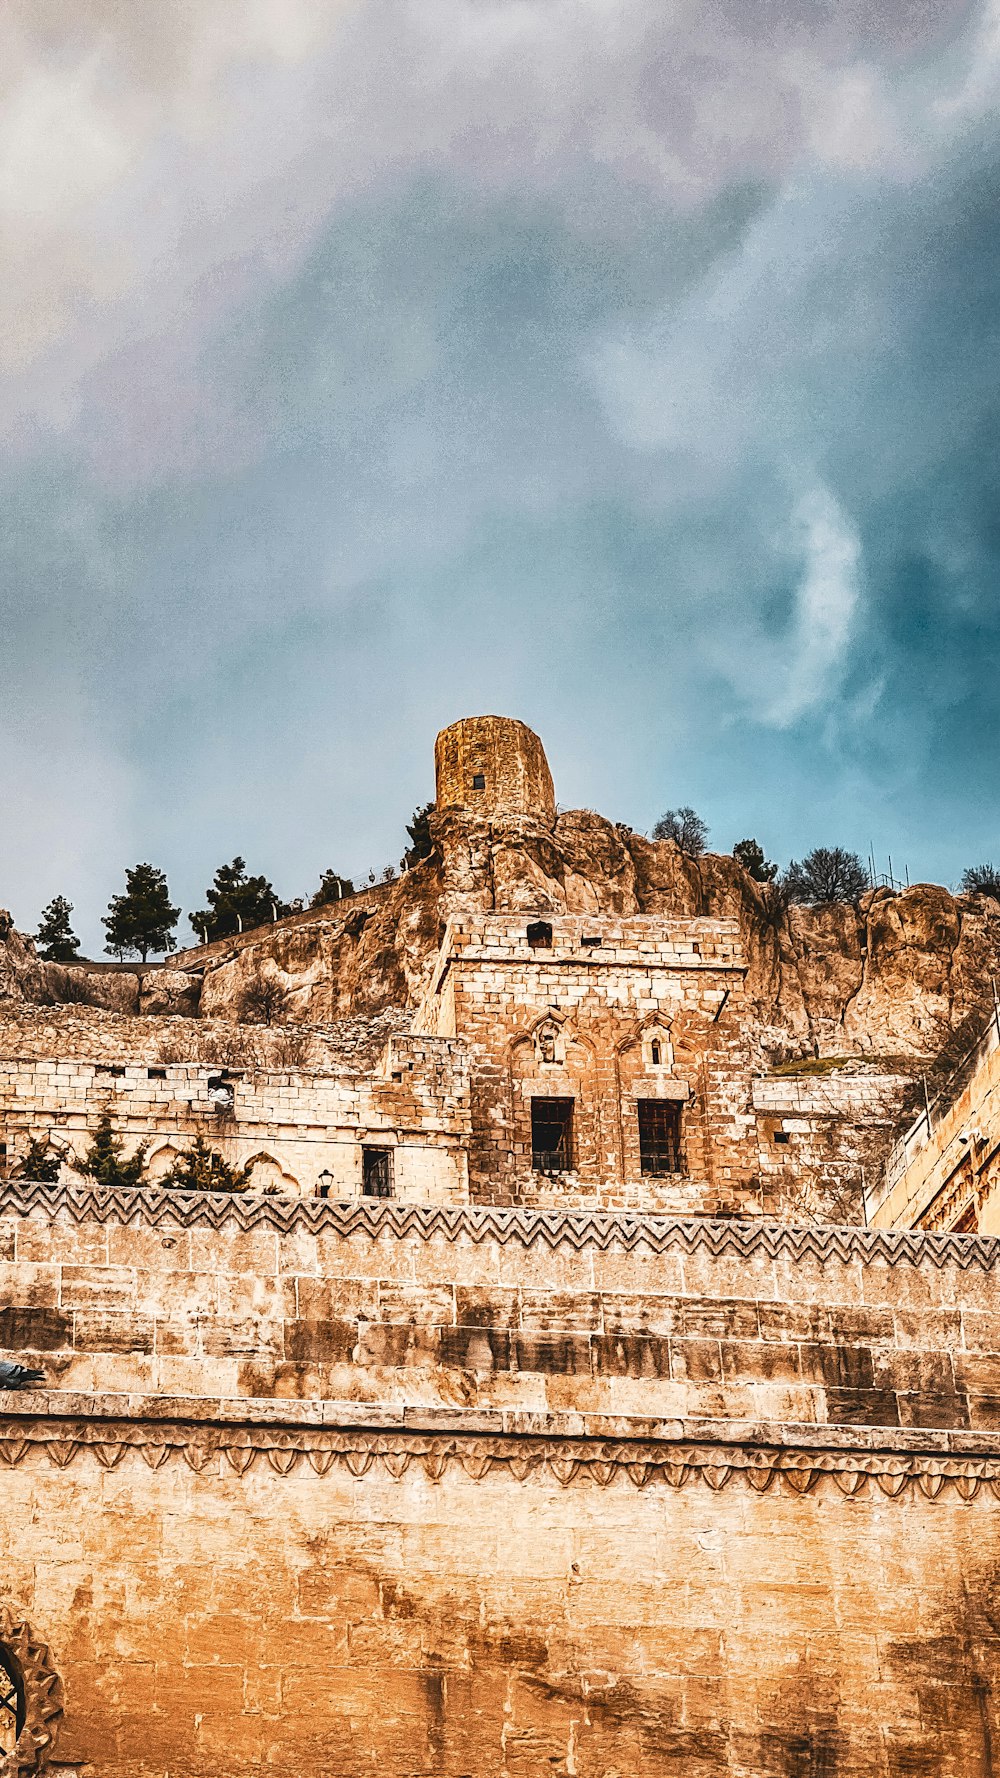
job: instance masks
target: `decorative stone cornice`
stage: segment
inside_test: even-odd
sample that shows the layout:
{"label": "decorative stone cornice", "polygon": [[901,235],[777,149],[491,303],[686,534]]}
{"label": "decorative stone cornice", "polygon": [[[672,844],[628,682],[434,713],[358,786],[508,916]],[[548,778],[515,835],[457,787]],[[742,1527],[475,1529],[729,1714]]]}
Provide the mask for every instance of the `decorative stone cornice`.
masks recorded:
{"label": "decorative stone cornice", "polygon": [[1000,1238],[818,1225],[804,1226],[758,1220],[714,1220],[576,1210],[517,1210],[469,1206],[457,1207],[364,1200],[341,1202],[311,1198],[178,1191],[159,1188],[111,1190],[85,1185],[0,1181],[0,1215],[65,1215],[74,1223],[137,1223],[152,1227],[232,1226],[243,1231],[266,1228],[283,1235],[299,1230],[375,1240],[386,1237],[564,1249],[633,1250],[641,1245],[657,1253],[706,1254],[748,1260],[756,1257],[848,1264],[928,1264],[990,1271],[1000,1268]]}
{"label": "decorative stone cornice", "polygon": [[84,1457],[107,1470],[139,1457],[154,1471],[174,1463],[209,1479],[246,1474],[253,1466],[285,1478],[297,1470],[324,1477],[336,1467],[359,1479],[374,1470],[399,1481],[408,1474],[438,1483],[449,1471],[478,1482],[492,1473],[523,1483],[531,1479],[576,1485],[683,1486],[701,1484],[716,1492],[730,1485],[804,1495],[824,1486],[850,1497],[1000,1500],[1000,1441],[984,1434],[742,1422],[613,1420],[592,1416],[407,1408],[401,1405],[313,1402],[164,1400],[159,1398],[91,1398],[91,1412],[78,1412],[82,1398],[41,1391],[0,1414],[0,1462],[14,1469],[34,1455],[61,1469]]}

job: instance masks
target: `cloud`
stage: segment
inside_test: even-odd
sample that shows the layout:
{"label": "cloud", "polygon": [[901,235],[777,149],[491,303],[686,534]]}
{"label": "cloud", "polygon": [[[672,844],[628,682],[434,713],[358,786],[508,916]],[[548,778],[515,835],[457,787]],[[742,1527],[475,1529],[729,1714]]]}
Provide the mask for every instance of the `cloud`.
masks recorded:
{"label": "cloud", "polygon": [[842,672],[853,635],[860,594],[861,543],[856,530],[829,490],[817,485],[797,505],[793,523],[804,560],[804,570],[794,594],[794,612],[786,645],[787,657],[779,689],[762,711],[763,721],[784,729],[818,706],[830,703],[840,688]]}
{"label": "cloud", "polygon": [[[222,858],[240,851],[292,896],[329,865],[353,871],[398,855],[408,811],[427,795],[432,730],[475,707],[510,709],[543,730],[565,800],[581,799],[642,825],[668,803],[695,802],[723,842],[781,820],[773,851],[869,839],[851,826],[890,804],[943,871],[979,813],[996,753],[985,740],[1000,645],[990,615],[1000,536],[993,470],[1000,404],[994,335],[1000,171],[986,105],[964,94],[987,27],[966,8],[823,0],[466,0],[268,0],[132,7],[19,0],[0,17],[0,224],[12,273],[0,297],[0,590],[5,640],[0,695],[19,759],[5,879],[26,925],[56,889],[89,908],[90,931],[126,863],[150,856],[190,907]],[[964,803],[954,797],[955,747],[970,751]]]}

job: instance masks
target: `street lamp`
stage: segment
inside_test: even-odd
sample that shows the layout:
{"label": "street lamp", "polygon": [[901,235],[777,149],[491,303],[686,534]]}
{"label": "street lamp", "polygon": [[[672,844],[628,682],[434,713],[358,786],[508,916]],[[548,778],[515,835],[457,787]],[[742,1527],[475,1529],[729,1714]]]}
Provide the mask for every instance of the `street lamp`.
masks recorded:
{"label": "street lamp", "polygon": [[329,1197],[331,1188],[335,1183],[333,1175],[325,1168],[320,1174],[317,1182],[316,1191],[316,1195],[324,1199]]}

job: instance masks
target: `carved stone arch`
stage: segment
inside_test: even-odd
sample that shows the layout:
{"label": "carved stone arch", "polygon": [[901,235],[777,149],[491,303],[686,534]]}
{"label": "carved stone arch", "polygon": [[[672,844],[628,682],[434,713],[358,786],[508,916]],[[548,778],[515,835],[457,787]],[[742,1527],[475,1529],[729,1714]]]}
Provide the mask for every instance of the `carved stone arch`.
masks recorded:
{"label": "carved stone arch", "polygon": [[[642,1049],[646,1064],[665,1069],[669,1072],[672,1068],[674,1049],[674,1029],[677,1013],[658,1012],[648,1015],[645,1019],[633,1021],[615,1046],[616,1061],[620,1070],[621,1060],[628,1052],[637,1047]],[[650,1053],[654,1044],[661,1046],[661,1053],[659,1057]]]}
{"label": "carved stone arch", "polygon": [[277,1192],[286,1186],[291,1188],[290,1195],[298,1195],[301,1189],[299,1181],[277,1158],[274,1154],[266,1150],[260,1150],[249,1157],[245,1164],[250,1170],[248,1177],[249,1182],[248,1189],[254,1191]]}
{"label": "carved stone arch", "polygon": [[[185,1151],[186,1145],[173,1136],[169,1136],[151,1146],[147,1159],[147,1175],[155,1184],[171,1170],[174,1163],[179,1160]],[[165,1157],[168,1158],[168,1164],[165,1168],[156,1164]]]}
{"label": "carved stone arch", "polygon": [[63,1687],[48,1646],[35,1635],[28,1623],[5,1607],[0,1607],[0,1673],[10,1681],[5,1689],[12,1695],[13,1708],[5,1713],[12,1719],[12,1732],[6,1739],[14,1745],[0,1744],[0,1778],[17,1778],[46,1771],[54,1748],[63,1711]]}
{"label": "carved stone arch", "polygon": [[[601,1108],[597,1083],[599,1054],[596,1042],[580,1028],[568,1010],[546,1008],[509,1039],[505,1049],[506,1075],[506,1128],[511,1143],[519,1143],[529,1155],[531,1148],[530,1099],[536,1096],[574,1099],[574,1171],[587,1175],[595,1173],[601,1142]],[[556,1031],[561,1048],[550,1063],[540,1053],[540,1035],[547,1025]]]}

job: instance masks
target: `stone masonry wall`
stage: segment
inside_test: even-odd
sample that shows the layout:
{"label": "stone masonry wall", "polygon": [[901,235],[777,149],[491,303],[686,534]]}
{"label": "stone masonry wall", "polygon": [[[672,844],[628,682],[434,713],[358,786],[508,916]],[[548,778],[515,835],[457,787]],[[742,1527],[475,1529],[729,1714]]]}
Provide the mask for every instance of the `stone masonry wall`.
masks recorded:
{"label": "stone masonry wall", "polygon": [[792,1220],[863,1224],[865,1188],[880,1177],[884,1159],[912,1090],[910,1076],[836,1070],[817,1075],[771,1075],[753,1080],[753,1101],[757,1122],[762,1195],[767,1214]]}
{"label": "stone masonry wall", "polygon": [[998,1599],[1000,1336],[996,1241],[541,1213],[81,1192],[7,1185],[0,1195],[1,1352],[37,1353],[54,1387],[3,1399],[0,1415],[0,1605],[30,1623],[64,1685],[53,1770],[81,1778],[256,1778],[280,1770],[344,1778],[802,1778],[989,1778],[1000,1733]]}
{"label": "stone masonry wall", "polygon": [[[460,1033],[469,1050],[472,1111],[471,1190],[478,1202],[646,1208],[710,1214],[724,1209],[760,1207],[755,1121],[750,1098],[750,1058],[737,1016],[742,972],[737,927],[725,921],[559,917],[550,919],[551,942],[532,945],[530,918],[462,916],[451,922],[427,999],[414,1027]],[[636,1099],[666,1100],[681,1106],[685,1170],[659,1178],[642,1172]],[[552,1178],[532,1171],[531,1099],[558,1098],[573,1100],[573,1168]]]}
{"label": "stone masonry wall", "polygon": [[[393,1193],[397,1198],[459,1203],[467,1199],[468,1083],[461,1047],[438,1038],[392,1037],[381,1066],[371,1076],[223,1068],[202,1063],[149,1065],[80,1060],[0,1059],[0,1144],[4,1171],[14,1172],[31,1137],[47,1140],[64,1156],[67,1171],[85,1155],[97,1123],[106,1112],[129,1150],[146,1143],[151,1177],[162,1177],[197,1136],[201,1135],[234,1166],[254,1162],[253,1183],[293,1192],[312,1193],[322,1172],[332,1175],[331,1194],[347,1198],[361,1195],[363,1142],[392,1149]],[[211,1088],[221,1081],[233,1093],[232,1109],[221,1110]],[[129,1053],[120,1043],[115,1055]]]}

